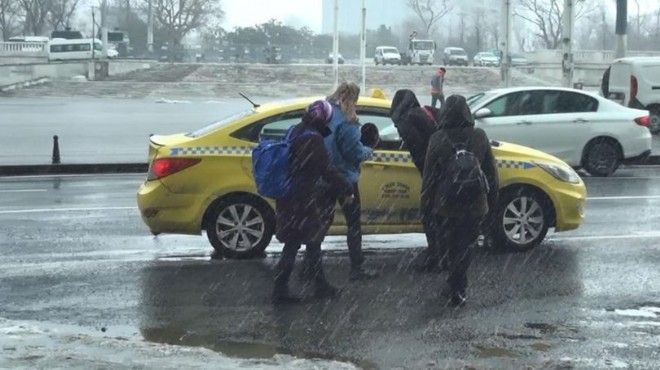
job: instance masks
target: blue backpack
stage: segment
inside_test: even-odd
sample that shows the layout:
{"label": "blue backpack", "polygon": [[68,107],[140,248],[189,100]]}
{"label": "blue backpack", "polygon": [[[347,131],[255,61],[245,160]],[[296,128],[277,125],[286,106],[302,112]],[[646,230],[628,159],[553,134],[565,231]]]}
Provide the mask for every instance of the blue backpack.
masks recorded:
{"label": "blue backpack", "polygon": [[[293,127],[292,126],[281,140],[261,140],[257,146],[252,151],[252,170],[258,193],[265,197],[276,199],[281,198],[289,194],[292,189],[292,185],[290,173],[290,166],[291,144],[294,138],[292,136]],[[315,133],[310,131],[303,131],[299,136],[315,135]]]}

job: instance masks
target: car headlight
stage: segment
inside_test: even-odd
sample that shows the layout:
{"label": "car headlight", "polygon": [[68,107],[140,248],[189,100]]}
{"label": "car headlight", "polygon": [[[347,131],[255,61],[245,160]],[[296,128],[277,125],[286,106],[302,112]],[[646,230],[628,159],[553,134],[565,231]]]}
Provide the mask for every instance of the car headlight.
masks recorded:
{"label": "car headlight", "polygon": [[547,162],[533,161],[535,164],[547,172],[558,180],[574,184],[579,184],[581,180],[577,172],[570,167]]}

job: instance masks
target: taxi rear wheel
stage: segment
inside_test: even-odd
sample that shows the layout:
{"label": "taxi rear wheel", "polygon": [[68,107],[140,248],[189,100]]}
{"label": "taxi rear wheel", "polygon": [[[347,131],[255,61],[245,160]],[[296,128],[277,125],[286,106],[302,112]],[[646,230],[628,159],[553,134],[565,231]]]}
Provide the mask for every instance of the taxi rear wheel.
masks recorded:
{"label": "taxi rear wheel", "polygon": [[501,193],[498,205],[492,225],[492,236],[498,248],[516,252],[526,251],[539,245],[544,239],[550,226],[553,215],[549,199],[542,192],[524,188],[506,190]]}
{"label": "taxi rear wheel", "polygon": [[247,259],[261,256],[270,242],[275,228],[274,213],[271,207],[263,200],[250,195],[241,194],[226,197],[212,204],[209,208],[206,226],[207,237],[217,253],[226,258],[239,259]]}

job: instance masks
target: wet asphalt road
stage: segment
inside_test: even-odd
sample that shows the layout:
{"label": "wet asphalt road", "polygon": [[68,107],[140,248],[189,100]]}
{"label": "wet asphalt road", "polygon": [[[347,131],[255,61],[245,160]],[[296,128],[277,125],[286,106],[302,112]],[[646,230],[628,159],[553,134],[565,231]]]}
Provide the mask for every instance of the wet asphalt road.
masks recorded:
{"label": "wet asphalt road", "polygon": [[327,265],[330,280],[344,287],[341,297],[330,302],[310,300],[299,306],[275,309],[268,302],[275,253],[256,261],[211,261],[209,245],[203,236],[151,236],[140,220],[135,205],[135,192],[143,175],[0,178],[0,316],[16,320],[32,320],[79,325],[104,331],[108,336],[143,337],[149,341],[208,346],[236,356],[269,356],[278,351],[352,359],[365,367],[392,368],[452,368],[468,364],[481,368],[516,368],[526,365],[548,368],[660,368],[660,202],[660,168],[623,169],[613,178],[587,179],[589,194],[586,223],[576,231],[551,235],[548,241],[531,253],[499,254],[479,250],[470,271],[469,305],[458,312],[444,307],[439,292],[442,275],[419,275],[407,269],[408,263],[425,239],[420,235],[366,237],[369,265],[381,271],[381,277],[373,282],[347,283],[347,257],[343,252],[342,238],[329,238]]}

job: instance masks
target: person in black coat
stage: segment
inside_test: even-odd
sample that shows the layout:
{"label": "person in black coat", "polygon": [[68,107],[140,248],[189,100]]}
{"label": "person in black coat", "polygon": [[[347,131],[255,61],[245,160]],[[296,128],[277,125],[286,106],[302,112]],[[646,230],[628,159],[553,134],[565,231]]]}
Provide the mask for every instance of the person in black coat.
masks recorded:
{"label": "person in black coat", "polygon": [[[467,271],[471,262],[471,250],[479,235],[481,224],[489,211],[496,207],[498,195],[498,178],[497,167],[489,140],[485,132],[479,128],[475,128],[473,117],[464,97],[459,95],[451,95],[440,110],[439,121],[442,128],[431,136],[425,162],[422,186],[421,207],[435,220],[439,233],[438,238],[447,249],[450,271],[447,282],[450,289],[447,293],[453,306],[465,304],[467,284]],[[464,145],[465,149],[477,158],[487,184],[487,190],[466,201],[457,202],[452,199],[456,194],[442,194],[439,185],[445,176],[452,175],[445,172],[445,165],[455,153],[456,145]]]}
{"label": "person in black coat", "polygon": [[[390,114],[404,145],[409,151],[414,164],[422,176],[424,169],[424,163],[430,137],[438,130],[436,118],[439,113],[438,109],[427,106],[422,107],[412,90],[403,89],[397,91],[393,99]],[[436,237],[439,233],[432,217],[424,213],[422,208],[422,222],[427,240],[428,247],[413,263],[413,269],[422,272],[439,272],[448,268],[445,257],[445,252]]]}
{"label": "person in black coat", "polygon": [[[322,266],[321,244],[332,222],[335,199],[340,197],[348,202],[354,200],[353,187],[333,166],[323,140],[330,134],[329,123],[332,117],[332,107],[326,100],[320,100],[311,104],[303,115],[302,122],[295,126],[291,134],[292,139],[290,164],[292,191],[284,197],[276,200],[276,237],[284,246],[281,257],[276,266],[275,284],[272,297],[273,303],[291,303],[300,301],[300,298],[289,293],[288,283],[295,264],[296,255],[302,244],[306,244],[306,254],[305,259],[315,286],[315,294],[318,298],[335,296],[338,290],[327,282]],[[322,182],[325,186],[318,186]]]}

